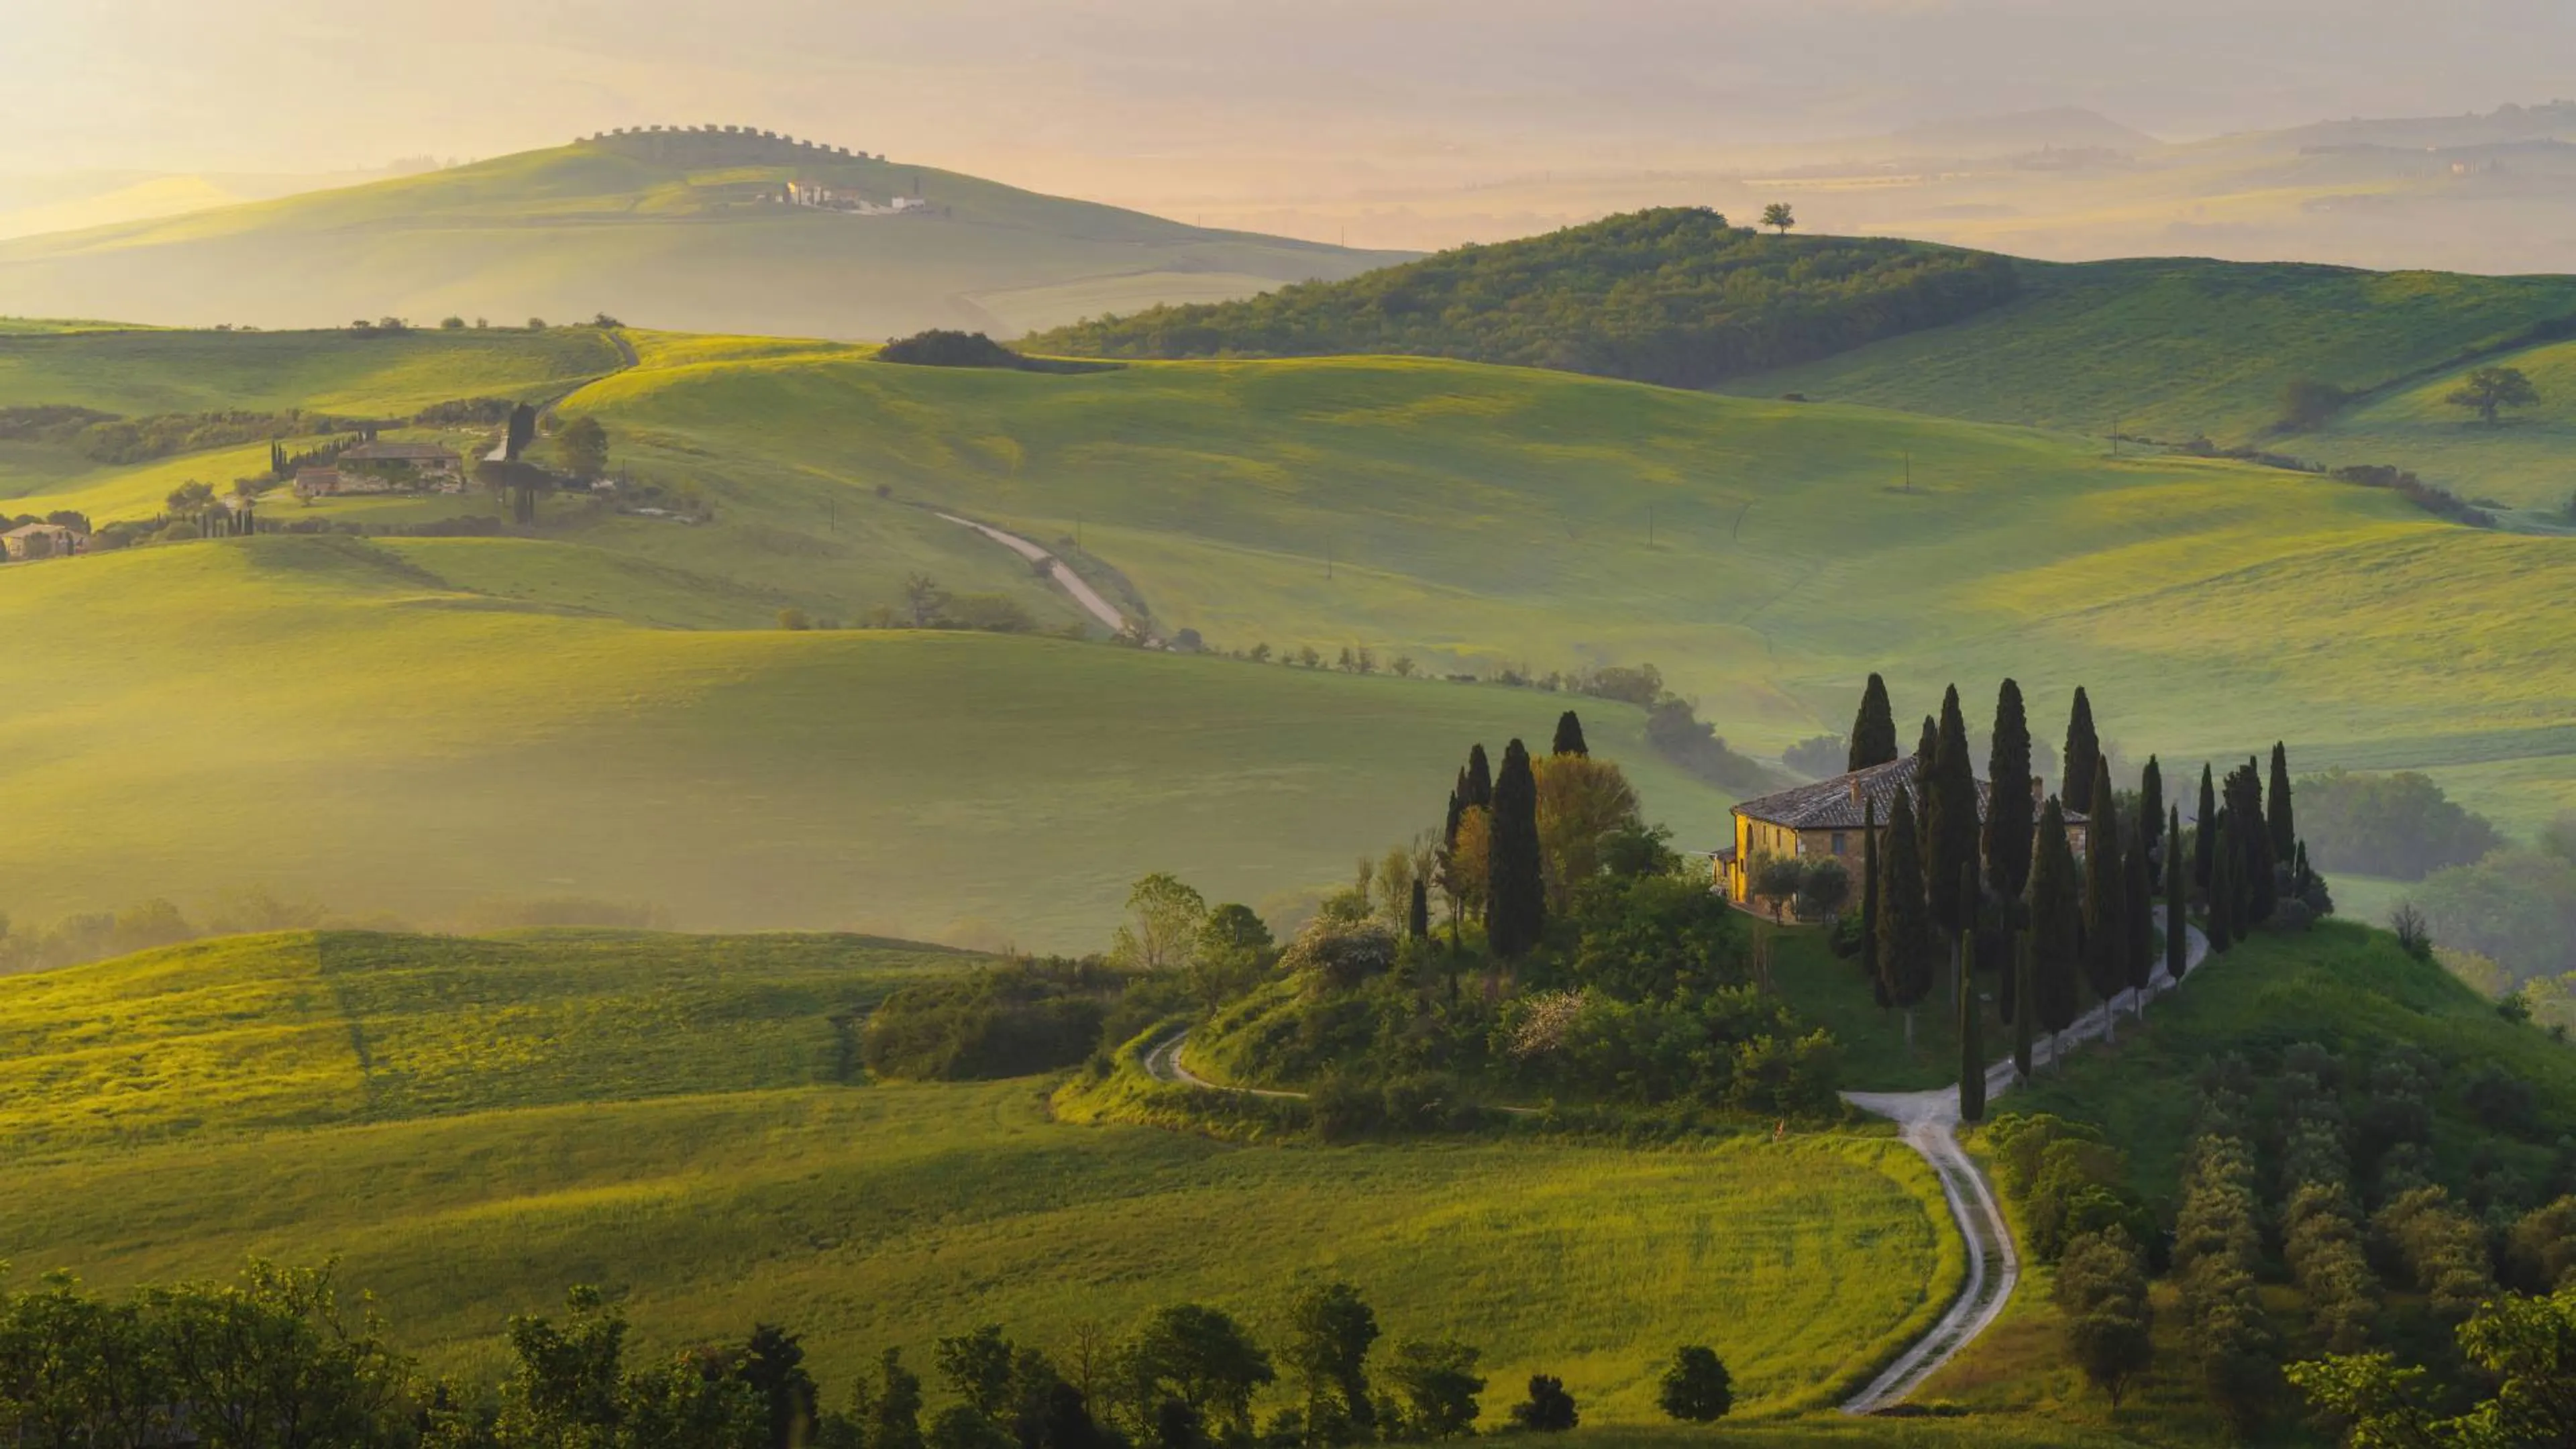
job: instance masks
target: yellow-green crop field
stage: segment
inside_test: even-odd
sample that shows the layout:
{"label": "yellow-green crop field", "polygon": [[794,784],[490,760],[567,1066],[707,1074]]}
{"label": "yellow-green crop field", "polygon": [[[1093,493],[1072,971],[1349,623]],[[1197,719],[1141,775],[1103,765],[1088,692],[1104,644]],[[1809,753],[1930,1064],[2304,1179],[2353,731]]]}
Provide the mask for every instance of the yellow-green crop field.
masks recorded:
{"label": "yellow-green crop field", "polygon": [[1394,1336],[1456,1336],[1485,1349],[1494,1418],[1529,1372],[1560,1373],[1597,1423],[1651,1421],[1653,1375],[1678,1342],[1717,1345],[1754,1412],[1818,1408],[1939,1312],[1962,1269],[1929,1174],[1892,1139],[1761,1135],[1663,1152],[1522,1139],[1335,1149],[1236,1145],[1146,1128],[1051,1123],[1037,1079],[969,1086],[843,1082],[831,1017],[922,973],[959,969],[969,958],[853,938],[546,935],[500,941],[331,933],[241,938],[0,982],[0,1020],[14,1077],[0,1190],[12,1205],[0,1249],[22,1274],[66,1267],[101,1285],[226,1272],[246,1254],[338,1263],[347,1283],[372,1290],[406,1344],[443,1370],[494,1372],[507,1313],[547,1308],[573,1282],[617,1292],[648,1345],[664,1348],[775,1321],[803,1334],[834,1394],[877,1347],[900,1344],[925,1362],[933,1337],[990,1320],[1059,1348],[1087,1321],[1117,1333],[1165,1302],[1212,1301],[1274,1335],[1301,1278],[1336,1274],[1363,1286]]}

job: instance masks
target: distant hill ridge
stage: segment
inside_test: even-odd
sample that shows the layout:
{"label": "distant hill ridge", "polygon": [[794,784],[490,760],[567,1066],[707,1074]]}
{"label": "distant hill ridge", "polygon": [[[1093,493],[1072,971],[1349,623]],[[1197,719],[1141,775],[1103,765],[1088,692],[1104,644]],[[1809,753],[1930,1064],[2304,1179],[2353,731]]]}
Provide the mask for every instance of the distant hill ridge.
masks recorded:
{"label": "distant hill ridge", "polygon": [[1706,386],[1730,377],[1825,357],[1879,339],[1953,322],[2005,303],[2018,292],[2019,276],[2009,258],[1917,242],[1869,238],[1766,236],[1706,208],[1668,208],[1631,213],[1525,240],[1462,248],[1340,282],[1301,285],[1231,303],[1161,308],[1055,330],[1031,340],[1032,347],[1108,357],[1158,358],[1402,354],[1540,367],[1679,386]]}

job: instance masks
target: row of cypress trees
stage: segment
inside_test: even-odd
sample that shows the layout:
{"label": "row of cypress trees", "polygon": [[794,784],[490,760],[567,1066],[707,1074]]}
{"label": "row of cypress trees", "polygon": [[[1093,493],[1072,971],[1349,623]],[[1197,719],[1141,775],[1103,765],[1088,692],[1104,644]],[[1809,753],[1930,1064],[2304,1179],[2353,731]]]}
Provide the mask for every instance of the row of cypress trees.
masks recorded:
{"label": "row of cypress trees", "polygon": [[[1517,737],[1507,743],[1499,773],[1492,769],[1482,743],[1474,744],[1450,794],[1442,846],[1443,859],[1454,857],[1461,825],[1470,810],[1487,811],[1488,842],[1481,900],[1489,948],[1502,960],[1518,960],[1539,944],[1546,920],[1546,896],[1535,769],[1524,742]],[[1578,714],[1569,709],[1560,716],[1551,744],[1552,755],[1589,756]]]}
{"label": "row of cypress trees", "polygon": [[[2116,788],[2085,689],[2073,693],[2063,753],[2066,777],[2053,798],[2016,783],[2034,781],[2026,705],[2016,680],[1999,686],[1986,769],[1990,787],[1983,822],[1956,686],[1921,730],[1913,789],[1893,791],[1883,832],[1874,797],[1865,803],[1861,954],[1883,1005],[1906,1010],[1909,1042],[1913,1011],[1931,992],[1947,955],[1960,1027],[1962,1113],[1974,1121],[1983,1113],[1984,1068],[1974,971],[1995,977],[2000,1015],[2014,1026],[2014,1061],[2029,1075],[2034,1027],[2054,1035],[2075,1024],[2086,993],[2106,1003],[2131,990],[2140,1006],[2159,965],[2177,981],[2186,968],[2188,890],[2179,809],[2166,803],[2160,761],[2148,759],[2132,811]],[[2293,891],[2305,892],[2313,879],[2296,836],[2285,748],[2274,745],[2268,790],[2253,761],[2227,775],[2223,797],[2205,768],[2189,885],[2208,903],[2212,946],[2222,950],[2277,908],[2276,865],[2288,862]],[[1895,761],[1898,737],[1884,680],[1872,674],[1851,734],[1849,761],[1854,771]],[[2086,849],[2074,849],[2079,822]],[[2160,913],[2164,949],[2155,948]]]}

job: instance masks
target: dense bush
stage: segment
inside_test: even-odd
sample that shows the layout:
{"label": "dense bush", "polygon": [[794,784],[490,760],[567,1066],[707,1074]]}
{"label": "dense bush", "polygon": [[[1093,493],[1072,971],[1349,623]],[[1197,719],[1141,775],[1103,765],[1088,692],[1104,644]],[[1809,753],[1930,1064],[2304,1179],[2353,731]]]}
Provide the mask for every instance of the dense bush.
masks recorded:
{"label": "dense bush", "polygon": [[1099,1046],[1111,1003],[1124,983],[1121,975],[1095,962],[1013,962],[956,979],[905,987],[892,994],[870,1015],[862,1034],[862,1059],[871,1073],[894,1078],[960,1080],[1006,1077],[1053,1070],[1081,1062]]}
{"label": "dense bush", "polygon": [[2504,843],[2491,823],[2451,801],[2434,781],[2419,773],[2359,774],[2338,769],[2300,779],[2295,786],[2299,826],[2318,868],[2416,880],[2443,868],[2477,861]]}
{"label": "dense bush", "polygon": [[2007,258],[1912,242],[1861,238],[1764,236],[1701,207],[1630,213],[1527,240],[1462,248],[1344,281],[1305,283],[1237,302],[1156,307],[1135,316],[1086,322],[1031,339],[1040,349],[1109,357],[1301,356],[1350,354],[1411,354],[1550,368],[1688,387],[1825,356],[1886,337],[1952,322],[2008,300],[2018,293],[2018,273]]}

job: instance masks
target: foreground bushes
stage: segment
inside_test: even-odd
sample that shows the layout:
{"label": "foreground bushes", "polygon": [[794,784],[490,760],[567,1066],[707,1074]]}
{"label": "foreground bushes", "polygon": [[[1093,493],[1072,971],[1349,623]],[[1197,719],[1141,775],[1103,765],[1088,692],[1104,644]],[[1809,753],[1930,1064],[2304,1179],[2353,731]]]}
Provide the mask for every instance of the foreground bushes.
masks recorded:
{"label": "foreground bushes", "polygon": [[1112,1002],[1127,985],[1127,977],[1096,961],[1011,962],[956,979],[905,987],[890,995],[869,1017],[861,1037],[862,1061],[878,1076],[922,1080],[972,1080],[1025,1075],[1079,1064],[1098,1049]]}

